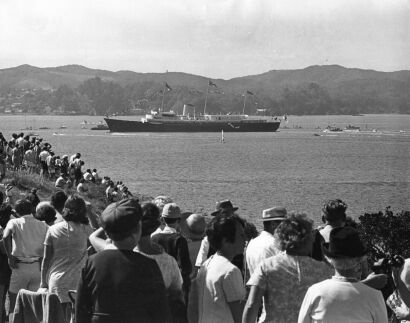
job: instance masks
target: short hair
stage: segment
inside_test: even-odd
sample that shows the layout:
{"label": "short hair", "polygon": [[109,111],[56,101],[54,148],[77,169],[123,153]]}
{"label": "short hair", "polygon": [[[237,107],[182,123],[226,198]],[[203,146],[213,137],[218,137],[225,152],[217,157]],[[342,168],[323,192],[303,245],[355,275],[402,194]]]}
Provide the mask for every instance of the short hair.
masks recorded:
{"label": "short hair", "polygon": [[279,250],[284,251],[295,251],[299,250],[302,246],[306,245],[312,237],[313,221],[308,218],[306,214],[291,213],[287,218],[282,221],[280,225],[276,228],[274,236],[276,240],[276,245]]}
{"label": "short hair", "polygon": [[345,220],[346,218],[346,213],[347,205],[346,203],[339,199],[333,199],[335,200],[330,200],[325,203],[322,209],[324,215],[324,219],[327,221],[336,221]]}
{"label": "short hair", "polygon": [[206,230],[206,234],[211,248],[215,250],[221,250],[223,238],[227,240],[225,241],[233,243],[235,241],[236,229],[236,225],[238,222],[243,228],[245,224],[243,219],[241,219],[238,215],[234,214],[220,214],[222,215],[215,216],[208,225]]}
{"label": "short hair", "polygon": [[142,231],[141,236],[143,237],[151,235],[160,225],[161,224],[160,219],[160,211],[158,207],[153,203],[147,203],[142,206]]}
{"label": "short hair", "polygon": [[263,221],[263,225],[264,231],[268,231],[271,230],[272,227],[275,227],[275,229],[280,225],[281,221],[278,221],[275,220],[271,221]]}
{"label": "short hair", "polygon": [[55,221],[56,217],[56,211],[53,207],[49,202],[45,201],[41,202],[37,205],[35,214],[35,218],[41,221],[43,221],[47,223],[51,223]]}
{"label": "short hair", "polygon": [[33,208],[32,204],[29,200],[25,199],[20,199],[15,202],[14,210],[15,208],[16,213],[20,216],[31,214],[32,214]]}
{"label": "short hair", "polygon": [[56,191],[51,197],[51,204],[56,210],[61,211],[64,207],[64,205],[68,197],[64,191]]}
{"label": "short hair", "polygon": [[64,205],[63,216],[64,220],[69,221],[76,223],[88,224],[89,222],[87,215],[87,210],[85,202],[81,197],[75,194],[71,195],[70,195]]}

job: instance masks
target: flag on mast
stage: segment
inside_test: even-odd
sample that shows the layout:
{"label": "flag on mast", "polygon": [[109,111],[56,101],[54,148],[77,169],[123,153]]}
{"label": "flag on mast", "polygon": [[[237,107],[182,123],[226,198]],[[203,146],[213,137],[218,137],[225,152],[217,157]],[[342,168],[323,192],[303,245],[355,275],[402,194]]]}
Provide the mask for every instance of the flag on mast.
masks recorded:
{"label": "flag on mast", "polygon": [[246,93],[250,95],[254,95],[254,93],[248,90],[247,91]]}
{"label": "flag on mast", "polygon": [[210,80],[209,81],[209,86],[213,86],[213,87],[217,88],[217,85]]}
{"label": "flag on mast", "polygon": [[172,89],[168,84],[166,81],[165,86],[167,90],[167,91],[171,91]]}

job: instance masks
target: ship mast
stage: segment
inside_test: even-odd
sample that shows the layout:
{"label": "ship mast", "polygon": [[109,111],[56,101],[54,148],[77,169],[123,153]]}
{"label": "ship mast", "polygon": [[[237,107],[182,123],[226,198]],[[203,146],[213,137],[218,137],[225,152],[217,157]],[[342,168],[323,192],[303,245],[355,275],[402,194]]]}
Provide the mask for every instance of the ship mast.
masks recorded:
{"label": "ship mast", "polygon": [[166,82],[164,82],[163,94],[162,99],[161,109],[160,112],[161,112],[163,111],[164,101],[165,94],[166,90]]}
{"label": "ship mast", "polygon": [[245,112],[246,100],[247,96],[246,93],[247,95],[246,90],[244,94],[243,93],[244,98],[243,111],[242,113],[244,116]]}
{"label": "ship mast", "polygon": [[210,82],[208,82],[206,93],[204,106],[204,110],[203,114],[205,115],[206,113],[207,99],[209,91]]}

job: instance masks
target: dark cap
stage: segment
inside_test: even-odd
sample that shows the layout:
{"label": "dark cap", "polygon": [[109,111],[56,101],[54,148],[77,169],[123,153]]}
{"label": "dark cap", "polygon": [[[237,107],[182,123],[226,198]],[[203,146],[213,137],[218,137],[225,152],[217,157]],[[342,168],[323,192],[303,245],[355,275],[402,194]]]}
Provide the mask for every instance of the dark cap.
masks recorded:
{"label": "dark cap", "polygon": [[224,200],[216,203],[216,207],[215,211],[211,213],[212,216],[216,216],[216,215],[220,214],[221,211],[230,211],[234,212],[239,209],[237,208],[239,207],[234,207],[231,201],[229,200]]}
{"label": "dark cap", "polygon": [[331,258],[352,258],[364,256],[368,252],[365,246],[361,240],[359,234],[357,230],[351,227],[346,226],[344,227],[338,227],[331,230],[329,238],[329,244],[324,246],[323,251],[325,255]]}
{"label": "dark cap", "polygon": [[103,229],[109,233],[120,234],[130,232],[134,230],[138,225],[142,217],[142,210],[137,200],[133,199],[124,199],[114,203],[110,204],[103,212],[101,216],[101,220]]}

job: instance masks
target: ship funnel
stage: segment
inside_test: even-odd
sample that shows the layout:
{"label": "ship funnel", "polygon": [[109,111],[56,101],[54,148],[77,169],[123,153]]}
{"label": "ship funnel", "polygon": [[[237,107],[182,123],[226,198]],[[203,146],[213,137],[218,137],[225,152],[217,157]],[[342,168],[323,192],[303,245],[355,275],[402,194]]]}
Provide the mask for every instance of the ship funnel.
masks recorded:
{"label": "ship funnel", "polygon": [[183,111],[182,115],[185,116],[186,110],[186,105],[185,103],[183,107]]}

